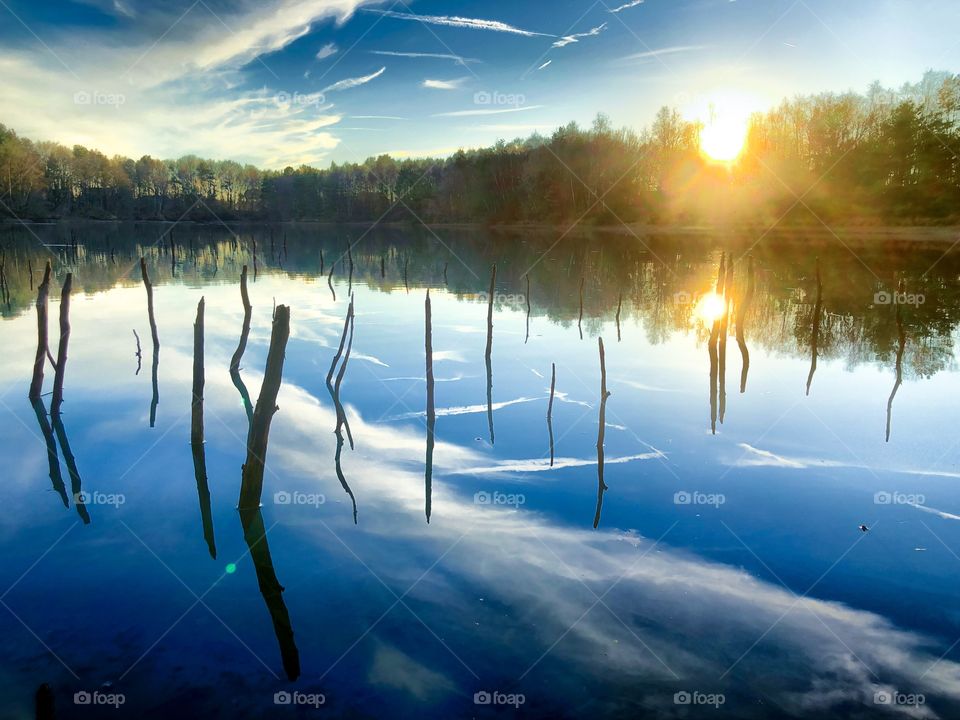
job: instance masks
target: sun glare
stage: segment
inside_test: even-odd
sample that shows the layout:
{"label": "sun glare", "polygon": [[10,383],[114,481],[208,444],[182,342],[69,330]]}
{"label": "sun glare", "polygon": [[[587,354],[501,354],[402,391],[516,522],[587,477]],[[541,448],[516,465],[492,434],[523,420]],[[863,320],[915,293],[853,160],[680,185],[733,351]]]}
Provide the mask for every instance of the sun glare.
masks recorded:
{"label": "sun glare", "polygon": [[721,162],[729,162],[735,160],[741,153],[745,144],[747,132],[747,120],[731,117],[717,117],[705,124],[701,132],[700,141],[701,152],[713,160]]}
{"label": "sun glare", "polygon": [[716,320],[722,317],[725,309],[724,297],[713,292],[709,292],[700,297],[695,308],[695,314],[705,325],[710,325]]}
{"label": "sun glare", "polygon": [[746,142],[751,113],[756,108],[762,106],[759,99],[745,92],[726,89],[717,89],[693,97],[682,109],[684,116],[701,124],[700,141],[700,149],[704,156],[716,162],[728,163],[736,160],[743,151]]}

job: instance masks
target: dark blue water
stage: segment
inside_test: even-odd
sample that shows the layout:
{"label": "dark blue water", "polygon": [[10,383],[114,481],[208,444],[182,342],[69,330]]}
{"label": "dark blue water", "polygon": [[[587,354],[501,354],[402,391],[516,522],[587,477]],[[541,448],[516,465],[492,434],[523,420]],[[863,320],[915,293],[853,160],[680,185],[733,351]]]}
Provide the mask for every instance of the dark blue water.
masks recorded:
{"label": "dark blue water", "polygon": [[[851,252],[830,240],[715,238],[568,237],[553,247],[557,235],[299,228],[176,228],[173,256],[165,226],[19,229],[4,238],[9,296],[0,328],[2,606],[0,716],[33,717],[36,689],[48,683],[59,717],[821,717],[955,717],[960,707],[960,492],[957,488],[957,263],[939,247],[872,242]],[[290,306],[291,334],[266,459],[262,514],[246,531],[237,509],[248,427],[245,409],[228,371],[243,320],[238,277],[247,264],[253,323],[240,374],[255,403],[263,376],[274,304]],[[74,273],[62,430],[76,463],[72,478],[62,442],[54,438],[63,493],[54,490],[42,424],[27,398],[36,343],[35,287],[47,258],[53,261],[49,331],[55,356],[61,281]],[[194,317],[205,298],[205,456],[211,519],[205,529],[190,442]],[[339,394],[353,441],[340,449],[341,472],[356,500],[358,522],[335,469],[337,412],[325,382],[353,292],[354,338]],[[734,258],[728,338],[711,380],[712,292],[724,250]],[[431,483],[425,483],[428,432],[424,334],[426,288],[430,289],[436,417]],[[153,279],[159,340],[156,419],[151,428],[152,352],[140,255]],[[741,323],[750,361],[744,392],[735,317],[746,295],[748,256],[754,259],[754,293]],[[601,402],[600,337],[607,368],[602,492],[598,492],[598,437]],[[498,265],[487,404],[487,296],[492,264]],[[885,305],[873,296],[901,282],[924,302]],[[556,367],[552,467],[547,416],[552,364]],[[823,292],[816,303],[815,256],[820,258]],[[54,369],[47,363],[44,393],[52,391]],[[807,395],[815,334],[817,363]]]}

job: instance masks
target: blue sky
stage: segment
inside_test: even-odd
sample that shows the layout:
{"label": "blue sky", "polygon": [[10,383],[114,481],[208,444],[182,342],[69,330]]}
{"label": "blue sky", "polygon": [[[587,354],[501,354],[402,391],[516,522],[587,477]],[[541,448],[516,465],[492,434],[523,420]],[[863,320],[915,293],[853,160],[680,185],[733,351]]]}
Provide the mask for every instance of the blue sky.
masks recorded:
{"label": "blue sky", "polygon": [[642,129],[661,105],[675,105],[689,117],[703,116],[710,104],[737,113],[769,107],[785,96],[827,90],[864,89],[874,78],[891,87],[918,79],[927,68],[957,71],[960,64],[960,4],[953,0],[589,0],[232,0],[46,0],[0,0],[0,121],[29,137],[96,147],[111,155],[174,157],[190,153],[275,167],[359,160],[384,152],[402,156],[439,155],[552,129],[572,120],[585,124],[602,111],[616,124]]}

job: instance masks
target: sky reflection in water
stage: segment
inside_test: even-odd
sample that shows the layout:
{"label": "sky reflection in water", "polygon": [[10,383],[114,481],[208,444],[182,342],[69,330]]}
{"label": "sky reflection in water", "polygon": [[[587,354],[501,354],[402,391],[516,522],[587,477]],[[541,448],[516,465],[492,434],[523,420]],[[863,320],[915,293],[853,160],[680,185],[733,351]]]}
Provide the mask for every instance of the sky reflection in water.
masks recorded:
{"label": "sky reflection in water", "polygon": [[[940,248],[884,246],[855,258],[842,247],[785,240],[753,250],[757,289],[743,325],[751,364],[741,394],[741,356],[731,319],[726,350],[724,419],[711,434],[709,329],[695,311],[698,296],[715,288],[721,251],[712,239],[657,239],[646,250],[631,238],[562,242],[531,269],[529,340],[524,274],[555,241],[550,236],[444,232],[443,245],[424,231],[374,231],[342,257],[361,232],[311,228],[242,230],[236,247],[226,229],[175,229],[176,257],[157,227],[76,229],[79,249],[57,247],[51,307],[51,338],[65,271],[75,273],[63,422],[88,502],[89,526],[76,511],[68,468],[60,462],[69,508],[52,489],[41,425],[26,396],[37,335],[27,265],[38,271],[48,254],[22,229],[10,236],[6,264],[12,300],[4,310],[0,372],[4,482],[0,530],[8,559],[3,568],[4,707],[29,715],[35,688],[48,681],[64,717],[81,716],[72,693],[109,686],[127,697],[123,714],[258,717],[274,712],[274,692],[324,693],[326,714],[397,712],[442,717],[494,714],[499,708],[474,705],[477,691],[523,693],[529,716],[869,717],[879,711],[919,717],[950,717],[960,705],[956,574],[960,573],[960,498],[952,423],[958,389],[953,357],[960,297],[950,283],[958,267]],[[291,338],[267,457],[262,530],[243,531],[236,508],[248,417],[228,369],[244,321],[238,282],[242,265],[250,266],[251,331],[240,374],[254,402],[259,393],[275,303],[291,307]],[[205,297],[205,451],[216,559],[205,541],[189,440],[194,315]],[[341,471],[356,500],[358,519],[335,469],[337,413],[325,383],[354,291],[354,339],[339,395],[355,446],[341,447]],[[428,525],[426,519],[427,388],[424,359],[424,302],[429,286],[436,415]],[[151,346],[137,242],[153,280],[160,343],[157,418],[150,429]],[[597,339],[604,340],[607,388],[603,506],[597,531],[597,446],[601,383]],[[902,279],[926,302],[902,308],[875,304],[874,293]],[[807,397],[816,291],[814,253],[821,258],[823,293],[816,368]],[[485,361],[488,285],[491,265],[497,263],[489,407]],[[724,693],[720,709],[676,705],[677,692]],[[923,706],[877,706],[876,692],[924,693]],[[546,418],[552,362],[556,364],[552,468]],[[906,339],[886,443],[887,407],[896,379],[899,326]],[[730,294],[744,296],[745,260],[735,263]],[[63,243],[64,228],[40,228],[45,243]],[[738,258],[750,243],[729,238],[725,245]],[[581,275],[585,279],[582,341],[578,330]],[[132,328],[140,335],[143,357],[138,369]],[[294,652],[301,672],[289,682]]]}

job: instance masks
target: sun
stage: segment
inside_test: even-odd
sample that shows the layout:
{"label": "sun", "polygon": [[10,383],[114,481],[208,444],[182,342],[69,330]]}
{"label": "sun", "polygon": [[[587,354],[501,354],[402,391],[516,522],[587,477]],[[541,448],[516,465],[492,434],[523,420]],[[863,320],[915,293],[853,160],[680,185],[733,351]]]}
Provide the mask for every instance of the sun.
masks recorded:
{"label": "sun", "polygon": [[700,149],[710,159],[720,162],[733,162],[743,151],[746,140],[748,127],[746,119],[729,116],[717,116],[703,126],[700,136]]}
{"label": "sun", "polygon": [[726,309],[726,305],[724,297],[713,292],[708,292],[700,297],[695,308],[694,313],[704,324],[709,325],[722,317]]}
{"label": "sun", "polygon": [[681,111],[686,118],[701,125],[699,143],[701,153],[709,160],[719,163],[732,163],[741,155],[746,144],[751,115],[755,109],[762,106],[760,99],[747,91],[728,88],[716,88],[690,98]]}

